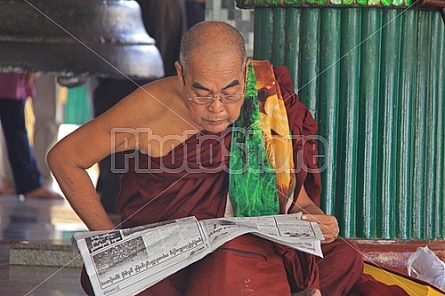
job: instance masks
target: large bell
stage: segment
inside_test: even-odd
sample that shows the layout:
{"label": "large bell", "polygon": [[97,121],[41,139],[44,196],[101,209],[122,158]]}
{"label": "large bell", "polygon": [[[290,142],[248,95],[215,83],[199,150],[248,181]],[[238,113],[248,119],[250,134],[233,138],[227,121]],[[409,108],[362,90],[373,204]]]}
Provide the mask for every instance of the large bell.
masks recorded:
{"label": "large bell", "polygon": [[147,33],[142,21],[140,8],[136,1],[67,0],[0,0],[0,72],[43,72],[49,74],[57,75],[60,83],[66,86],[72,86],[81,84],[91,75],[121,79],[152,79],[159,78],[164,75],[162,59],[153,39]]}

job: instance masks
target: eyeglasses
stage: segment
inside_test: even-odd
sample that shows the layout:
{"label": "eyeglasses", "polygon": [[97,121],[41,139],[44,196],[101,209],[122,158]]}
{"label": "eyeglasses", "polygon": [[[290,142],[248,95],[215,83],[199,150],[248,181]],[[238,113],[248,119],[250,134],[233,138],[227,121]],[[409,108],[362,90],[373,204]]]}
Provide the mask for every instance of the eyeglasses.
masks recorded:
{"label": "eyeglasses", "polygon": [[242,94],[219,95],[215,96],[200,96],[188,97],[188,100],[192,101],[193,104],[198,105],[203,105],[207,106],[212,104],[215,100],[219,99],[223,104],[230,104],[235,103],[239,101],[243,98],[244,94],[245,93],[240,93]]}

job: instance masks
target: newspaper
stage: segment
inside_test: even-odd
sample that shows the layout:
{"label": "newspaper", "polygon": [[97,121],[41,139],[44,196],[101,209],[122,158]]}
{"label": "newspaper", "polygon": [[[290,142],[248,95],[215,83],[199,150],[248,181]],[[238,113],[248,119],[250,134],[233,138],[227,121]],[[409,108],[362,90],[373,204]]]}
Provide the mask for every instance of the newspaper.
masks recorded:
{"label": "newspaper", "polygon": [[201,259],[228,241],[244,234],[250,233],[283,245],[308,253],[323,257],[320,242],[324,238],[317,223],[301,220],[301,213],[294,214],[254,217],[237,217],[210,219],[198,221],[195,217],[190,217],[131,228],[105,231],[78,232],[73,235],[73,247],[81,254],[86,270],[91,282],[95,295],[134,295],[157,283],[172,274]]}

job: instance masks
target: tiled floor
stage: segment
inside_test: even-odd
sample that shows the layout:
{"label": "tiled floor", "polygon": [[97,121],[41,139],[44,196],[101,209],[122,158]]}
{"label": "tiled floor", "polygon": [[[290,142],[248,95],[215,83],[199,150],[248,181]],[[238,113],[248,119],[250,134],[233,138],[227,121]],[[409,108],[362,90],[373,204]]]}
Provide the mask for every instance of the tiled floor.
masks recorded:
{"label": "tiled floor", "polygon": [[0,294],[8,296],[32,295],[33,296],[68,296],[85,295],[79,284],[79,278],[80,268],[68,268],[40,266],[30,266],[10,265],[3,260],[7,260],[7,255],[2,252],[1,256],[0,271]]}
{"label": "tiled floor", "polygon": [[[18,196],[0,196],[0,295],[14,296],[29,295],[38,296],[85,295],[80,287],[79,280],[80,267],[64,267],[70,260],[62,259],[57,262],[58,266],[51,266],[33,265],[33,260],[40,262],[51,261],[52,257],[51,249],[55,246],[64,245],[69,252],[70,239],[73,232],[87,229],[65,201],[20,200]],[[34,254],[35,257],[28,258],[29,265],[20,265],[10,264],[11,246],[17,246],[23,244],[32,244],[37,243],[47,246],[51,251]],[[75,253],[68,253],[68,257],[75,256]]]}
{"label": "tiled floor", "polygon": [[[35,296],[67,296],[86,295],[80,286],[79,279],[80,267],[65,267],[76,256],[70,249],[71,244],[70,240],[74,232],[87,229],[66,201],[22,200],[16,195],[0,196],[0,296],[20,296],[24,295]],[[63,124],[59,130],[59,140],[72,131],[78,126]],[[98,168],[95,164],[88,172],[94,184],[97,182]],[[24,244],[31,245],[40,245],[42,250],[35,247],[31,253],[25,248]],[[61,193],[57,182],[53,182],[53,191]],[[11,254],[18,254],[20,260],[14,260]],[[75,261],[82,263],[79,258]]]}

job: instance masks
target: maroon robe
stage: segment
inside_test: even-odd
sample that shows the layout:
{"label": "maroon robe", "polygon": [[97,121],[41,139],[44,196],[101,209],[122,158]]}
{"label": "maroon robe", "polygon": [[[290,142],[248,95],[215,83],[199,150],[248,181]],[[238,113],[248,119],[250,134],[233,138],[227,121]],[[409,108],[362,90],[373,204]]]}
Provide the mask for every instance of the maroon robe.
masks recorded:
{"label": "maroon robe", "polygon": [[[308,254],[250,235],[245,235],[227,243],[200,261],[176,273],[144,291],[140,295],[153,296],[252,295],[286,295],[310,287],[321,289],[323,295],[346,295],[352,290],[354,295],[406,295],[398,286],[393,290],[369,277],[363,277],[363,259],[355,244],[339,239],[322,247],[325,258],[320,259]],[[230,132],[224,132],[220,134],[197,133],[163,157],[155,158],[137,153],[131,154],[129,170],[121,179],[121,191],[117,206],[123,222],[122,228],[130,227],[194,215],[199,219],[224,217],[229,186],[228,161],[230,150]],[[309,196],[319,205],[321,189],[321,182],[317,167],[317,151],[316,142],[310,137],[317,134],[317,124],[308,110],[292,92],[292,80],[286,67],[277,67],[275,70],[286,106],[292,135],[304,135],[304,139],[294,139],[293,143],[295,166],[297,170],[297,185],[293,196],[296,200],[303,184]],[[82,274],[82,283],[86,291],[92,292],[85,273]],[[361,287],[353,285],[357,282],[367,289],[361,294]],[[305,167],[313,170],[302,169],[302,161]]]}

